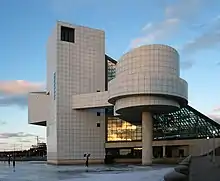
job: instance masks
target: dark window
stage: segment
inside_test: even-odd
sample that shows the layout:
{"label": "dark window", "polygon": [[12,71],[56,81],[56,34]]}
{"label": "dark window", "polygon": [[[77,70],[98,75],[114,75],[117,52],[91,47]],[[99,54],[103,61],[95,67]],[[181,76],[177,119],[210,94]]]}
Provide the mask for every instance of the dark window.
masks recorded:
{"label": "dark window", "polygon": [[99,112],[97,112],[97,116],[100,116],[102,114]]}
{"label": "dark window", "polygon": [[97,127],[100,127],[100,123],[97,123]]}
{"label": "dark window", "polygon": [[54,72],[53,83],[54,85],[53,90],[53,95],[55,101],[56,98],[56,72]]}
{"label": "dark window", "polygon": [[75,29],[67,27],[61,26],[61,41],[65,41],[73,43],[75,42]]}
{"label": "dark window", "polygon": [[97,92],[100,92],[100,90],[97,90]]}

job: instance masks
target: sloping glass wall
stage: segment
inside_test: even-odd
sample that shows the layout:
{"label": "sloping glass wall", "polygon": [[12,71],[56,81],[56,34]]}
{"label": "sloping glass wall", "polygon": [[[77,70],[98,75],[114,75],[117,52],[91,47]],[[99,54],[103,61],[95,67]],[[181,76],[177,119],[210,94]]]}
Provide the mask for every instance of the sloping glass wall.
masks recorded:
{"label": "sloping glass wall", "polygon": [[[154,121],[154,126],[153,130],[154,140],[158,140],[181,139],[191,139],[206,138],[207,136],[212,137],[214,131],[216,137],[220,137],[220,125],[213,120],[207,117],[196,110],[189,106],[186,106],[175,112],[167,114],[157,114],[153,115]],[[132,124],[132,120],[128,122],[113,116],[108,116],[107,121],[107,142],[116,141],[139,141],[142,139],[141,130],[141,119],[137,124]]]}
{"label": "sloping glass wall", "polygon": [[161,114],[153,115],[154,121],[154,139],[179,139],[200,138],[206,138],[207,136],[211,137],[213,136],[213,132],[214,130],[216,137],[220,136],[220,125],[213,120],[202,114],[193,108],[189,106],[186,106],[175,112],[167,114]]}

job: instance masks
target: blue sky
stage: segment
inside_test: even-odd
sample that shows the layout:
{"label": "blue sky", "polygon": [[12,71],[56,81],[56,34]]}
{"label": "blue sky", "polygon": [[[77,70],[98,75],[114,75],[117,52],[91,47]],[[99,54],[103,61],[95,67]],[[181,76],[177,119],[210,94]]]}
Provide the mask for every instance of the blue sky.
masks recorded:
{"label": "blue sky", "polygon": [[189,101],[192,106],[215,119],[219,118],[220,99],[219,95],[220,83],[218,83],[220,76],[220,51],[219,53],[220,44],[220,0],[205,1],[207,0],[157,0],[153,1],[147,0],[130,1],[126,0],[44,0],[21,0],[17,1],[11,0],[2,0],[0,3],[0,22],[1,26],[0,31],[0,59],[1,63],[0,70],[0,149],[8,148],[16,142],[17,147],[27,147],[34,143],[36,139],[35,135],[40,136],[43,142],[45,135],[45,129],[41,127],[33,126],[27,124],[27,115],[26,96],[28,91],[38,89],[42,89],[46,79],[46,43],[51,31],[55,25],[57,19],[75,24],[88,26],[105,30],[106,34],[106,53],[117,59],[124,53],[130,49],[144,44],[157,43],[164,43],[172,46],[180,52],[181,60],[181,76],[189,82]]}

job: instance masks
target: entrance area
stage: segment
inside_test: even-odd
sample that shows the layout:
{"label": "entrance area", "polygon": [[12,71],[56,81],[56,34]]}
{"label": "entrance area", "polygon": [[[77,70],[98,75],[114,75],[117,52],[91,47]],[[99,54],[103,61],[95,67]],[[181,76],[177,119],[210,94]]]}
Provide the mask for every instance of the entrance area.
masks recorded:
{"label": "entrance area", "polygon": [[[141,161],[142,155],[142,148],[138,147],[134,147],[136,148],[107,148],[106,151],[106,158],[107,162],[111,163],[115,161],[113,160],[128,160],[132,162],[132,160],[137,160]],[[188,145],[184,146],[180,145],[182,146],[154,146],[153,149],[153,157],[154,159],[169,158],[179,158],[187,156],[189,152],[189,147]]]}

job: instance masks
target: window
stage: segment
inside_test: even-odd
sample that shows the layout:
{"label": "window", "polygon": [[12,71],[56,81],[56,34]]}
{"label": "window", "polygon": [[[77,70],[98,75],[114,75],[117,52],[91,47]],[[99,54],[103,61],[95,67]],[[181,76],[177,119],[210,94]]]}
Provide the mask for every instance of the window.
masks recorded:
{"label": "window", "polygon": [[110,61],[108,61],[108,71],[107,69],[108,73],[108,81],[110,81],[115,78],[116,74],[116,64],[115,64]]}
{"label": "window", "polygon": [[75,30],[76,29],[72,28],[61,26],[61,41],[72,42],[70,43],[75,43]]}
{"label": "window", "polygon": [[55,101],[56,98],[56,72],[54,72],[53,79],[53,97]]}
{"label": "window", "polygon": [[102,114],[99,112],[97,112],[97,116],[100,116]]}
{"label": "window", "polygon": [[97,127],[100,127],[100,123],[97,123]]}
{"label": "window", "polygon": [[116,117],[108,117],[107,124],[107,141],[140,141],[142,138],[142,134],[141,125],[134,125],[130,123]]}

